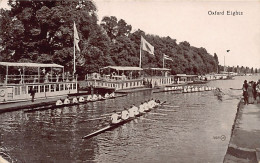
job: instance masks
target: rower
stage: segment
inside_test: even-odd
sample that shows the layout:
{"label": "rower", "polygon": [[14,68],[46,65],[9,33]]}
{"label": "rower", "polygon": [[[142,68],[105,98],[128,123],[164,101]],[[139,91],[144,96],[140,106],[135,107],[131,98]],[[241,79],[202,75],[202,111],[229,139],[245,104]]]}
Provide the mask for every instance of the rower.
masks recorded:
{"label": "rower", "polygon": [[137,116],[139,114],[138,107],[136,107],[133,103],[132,108],[134,112],[134,115]]}
{"label": "rower", "polygon": [[107,92],[105,95],[105,98],[109,98],[110,96]]}
{"label": "rower", "polygon": [[63,104],[61,99],[59,99],[58,101],[57,99],[56,106],[59,106]]}
{"label": "rower", "polygon": [[110,97],[115,97],[115,93],[113,91],[110,95]]}
{"label": "rower", "polygon": [[131,118],[135,117],[135,113],[133,105],[129,110],[128,108],[129,116]]}
{"label": "rower", "polygon": [[70,101],[67,96],[64,101],[64,104],[70,104]]}
{"label": "rower", "polygon": [[100,95],[98,95],[98,99],[102,99],[103,97]]}
{"label": "rower", "polygon": [[98,97],[95,93],[92,98],[93,102],[94,101],[98,100]]}
{"label": "rower", "polygon": [[148,111],[149,109],[149,107],[147,101],[145,101],[143,105],[144,107],[144,111]]}
{"label": "rower", "polygon": [[158,100],[160,99],[156,100],[157,105],[161,104],[160,103],[160,100]]}
{"label": "rower", "polygon": [[111,114],[111,122],[112,124],[116,124],[120,122],[120,120],[121,122],[120,117],[114,109],[112,116]]}
{"label": "rower", "polygon": [[121,119],[126,120],[129,118],[129,113],[125,107],[121,114]]}
{"label": "rower", "polygon": [[152,108],[156,106],[155,101],[154,102],[153,98],[149,101],[151,108]]}
{"label": "rower", "polygon": [[148,102],[148,106],[149,108],[153,108],[154,106],[152,99],[151,98]]}
{"label": "rower", "polygon": [[79,99],[79,102],[84,102],[85,101],[84,97],[81,96]]}
{"label": "rower", "polygon": [[144,113],[144,106],[142,102],[139,107],[139,111],[140,113]]}
{"label": "rower", "polygon": [[72,101],[72,103],[78,103],[77,97],[74,97]]}
{"label": "rower", "polygon": [[90,95],[87,96],[87,101],[92,101],[92,96]]}

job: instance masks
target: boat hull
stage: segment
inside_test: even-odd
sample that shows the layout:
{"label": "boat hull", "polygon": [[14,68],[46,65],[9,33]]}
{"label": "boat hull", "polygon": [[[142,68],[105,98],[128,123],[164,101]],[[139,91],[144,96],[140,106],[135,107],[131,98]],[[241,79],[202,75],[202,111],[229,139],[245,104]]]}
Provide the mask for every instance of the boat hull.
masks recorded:
{"label": "boat hull", "polygon": [[[81,138],[83,139],[87,139],[98,135],[106,131],[114,129],[122,125],[124,125],[124,124],[133,120],[136,119],[136,118],[141,116],[148,112],[149,112],[153,109],[148,109],[150,110],[146,110],[142,113],[140,113],[134,117],[130,118],[129,118],[126,120],[124,120],[116,124],[110,124],[110,125],[99,130],[83,137]],[[157,106],[153,107],[156,108],[156,107]]]}

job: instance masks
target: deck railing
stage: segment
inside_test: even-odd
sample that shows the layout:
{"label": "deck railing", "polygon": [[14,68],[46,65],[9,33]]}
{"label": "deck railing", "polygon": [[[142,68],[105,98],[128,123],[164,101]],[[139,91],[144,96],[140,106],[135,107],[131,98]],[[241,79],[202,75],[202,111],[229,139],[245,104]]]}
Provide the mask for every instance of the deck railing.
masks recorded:
{"label": "deck railing", "polygon": [[5,75],[5,77],[1,82],[4,84],[25,84],[42,83],[53,83],[66,82],[77,81],[77,76],[72,76],[54,75],[50,75],[46,76],[42,75]]}

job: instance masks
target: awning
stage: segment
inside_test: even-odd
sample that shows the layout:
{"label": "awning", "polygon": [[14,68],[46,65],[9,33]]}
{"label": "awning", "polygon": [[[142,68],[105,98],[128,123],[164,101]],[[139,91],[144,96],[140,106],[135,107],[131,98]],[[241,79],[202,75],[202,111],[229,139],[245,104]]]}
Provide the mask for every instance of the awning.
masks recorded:
{"label": "awning", "polygon": [[181,74],[177,74],[174,76],[181,77],[197,77],[199,75],[193,75]]}
{"label": "awning", "polygon": [[120,66],[108,66],[100,69],[109,69],[107,68],[118,70],[127,71],[128,70],[129,71],[134,70],[135,71],[139,71],[144,70],[142,68],[138,67],[134,67]]}
{"label": "awning", "polygon": [[23,63],[7,62],[0,62],[0,65],[4,66],[8,66],[12,67],[10,66],[17,67],[43,67],[48,68],[46,67],[59,68],[63,68],[64,66],[56,64],[51,64],[35,63]]}
{"label": "awning", "polygon": [[148,69],[149,71],[149,69],[153,70],[162,71],[170,71],[170,69],[164,68],[145,68],[143,69]]}

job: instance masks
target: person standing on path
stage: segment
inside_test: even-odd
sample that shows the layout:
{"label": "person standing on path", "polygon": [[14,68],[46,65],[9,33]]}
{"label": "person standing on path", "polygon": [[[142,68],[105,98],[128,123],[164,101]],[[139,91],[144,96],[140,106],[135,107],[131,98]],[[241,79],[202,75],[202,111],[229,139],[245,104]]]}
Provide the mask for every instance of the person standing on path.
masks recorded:
{"label": "person standing on path", "polygon": [[260,103],[260,79],[259,79],[256,86],[256,99],[257,103]]}
{"label": "person standing on path", "polygon": [[249,104],[253,104],[254,102],[254,96],[253,85],[252,87],[253,83],[254,82],[250,82],[248,86],[248,90],[247,88],[248,94],[248,102]]}
{"label": "person standing on path", "polygon": [[256,88],[256,84],[257,86],[256,82],[253,81],[252,84],[253,92],[254,100],[256,100],[257,93]]}
{"label": "person standing on path", "polygon": [[244,102],[244,104],[248,104],[248,90],[247,92],[248,87],[247,80],[245,80],[242,88],[243,92]]}
{"label": "person standing on path", "polygon": [[32,102],[34,102],[34,99],[36,91],[33,86],[32,88],[31,86],[30,93],[31,97],[32,95]]}

